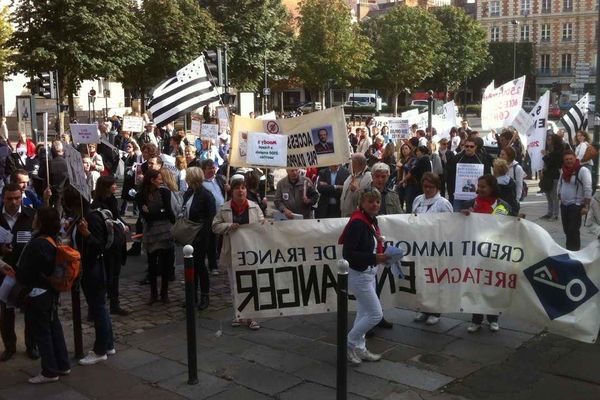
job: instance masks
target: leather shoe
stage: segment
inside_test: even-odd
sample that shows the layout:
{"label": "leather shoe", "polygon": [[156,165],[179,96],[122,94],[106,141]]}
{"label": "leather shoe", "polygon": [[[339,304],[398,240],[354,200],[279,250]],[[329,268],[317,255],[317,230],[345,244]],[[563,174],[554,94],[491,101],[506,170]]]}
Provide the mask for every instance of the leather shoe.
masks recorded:
{"label": "leather shoe", "polygon": [[382,318],[380,322],[377,325],[377,327],[385,329],[391,329],[393,328],[393,324],[385,319],[386,318]]}
{"label": "leather shoe", "polygon": [[9,360],[14,356],[16,352],[12,350],[5,350],[0,356],[0,362],[4,362]]}
{"label": "leather shoe", "polygon": [[114,307],[116,308],[111,308],[110,313],[110,314],[123,316],[127,316],[131,313],[130,312],[120,307]]}
{"label": "leather shoe", "polygon": [[36,360],[40,358],[40,356],[39,352],[37,348],[30,348],[26,350],[26,352],[27,356],[32,360]]}
{"label": "leather shoe", "polygon": [[201,311],[204,310],[209,307],[210,302],[208,296],[201,296],[200,301],[197,308]]}

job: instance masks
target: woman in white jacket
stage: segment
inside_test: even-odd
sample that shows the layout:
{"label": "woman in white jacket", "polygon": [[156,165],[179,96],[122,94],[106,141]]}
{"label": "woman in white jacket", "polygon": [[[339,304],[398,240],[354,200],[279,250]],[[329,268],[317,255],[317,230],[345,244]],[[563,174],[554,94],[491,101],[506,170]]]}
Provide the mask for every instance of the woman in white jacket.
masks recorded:
{"label": "woman in white jacket", "polygon": [[[247,189],[244,179],[233,179],[231,185],[231,200],[224,203],[218,211],[212,223],[212,229],[215,234],[222,235],[222,247],[219,262],[220,267],[231,268],[231,253],[230,234],[240,228],[243,224],[264,223],[263,212],[257,204],[247,199]],[[232,326],[236,326],[246,325],[253,330],[259,330],[260,326],[255,320],[246,320],[235,318],[232,322]],[[233,291],[233,286],[234,278],[233,271],[228,271],[230,287]]]}

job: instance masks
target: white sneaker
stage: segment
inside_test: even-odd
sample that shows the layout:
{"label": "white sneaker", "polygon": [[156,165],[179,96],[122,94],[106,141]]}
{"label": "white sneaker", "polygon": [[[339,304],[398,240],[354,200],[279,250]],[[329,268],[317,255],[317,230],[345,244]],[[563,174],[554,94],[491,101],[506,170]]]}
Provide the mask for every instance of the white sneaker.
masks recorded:
{"label": "white sneaker", "polygon": [[416,322],[424,322],[428,319],[427,314],[420,312],[419,312],[416,316],[413,321]]}
{"label": "white sneaker", "polygon": [[355,351],[356,350],[348,346],[347,351],[347,358],[350,363],[354,365],[357,365],[361,364],[362,361],[361,361],[360,357],[358,357]]}
{"label": "white sneaker", "polygon": [[90,351],[85,357],[79,360],[79,364],[83,366],[93,365],[103,361],[106,361],[108,357],[107,356],[106,354],[101,356],[92,351]]}
{"label": "white sneaker", "polygon": [[58,376],[54,377],[47,377],[43,376],[40,372],[40,374],[34,377],[28,378],[28,382],[32,384],[40,384],[56,382],[60,379],[59,378]]}
{"label": "white sneaker", "polygon": [[107,350],[106,355],[111,356],[116,354],[116,350],[114,347],[111,349]]}
{"label": "white sneaker", "polygon": [[71,369],[66,369],[68,370],[58,371],[58,374],[61,376],[67,376],[71,373]]}
{"label": "white sneaker", "polygon": [[474,333],[480,330],[481,326],[481,324],[479,324],[471,323],[467,330],[470,333]]}
{"label": "white sneaker", "polygon": [[499,330],[499,326],[498,322],[491,322],[489,326],[489,330],[493,332],[497,332]]}
{"label": "white sneaker", "polygon": [[432,315],[430,315],[427,319],[425,323],[427,324],[425,325],[434,325],[438,323],[440,319],[439,317]]}
{"label": "white sneaker", "polygon": [[366,361],[375,362],[380,360],[382,356],[381,355],[372,353],[365,348],[366,349],[355,349],[355,354],[362,360]]}
{"label": "white sneaker", "polygon": [[211,275],[216,276],[220,275],[219,274],[219,270],[217,269],[215,269],[211,271]]}

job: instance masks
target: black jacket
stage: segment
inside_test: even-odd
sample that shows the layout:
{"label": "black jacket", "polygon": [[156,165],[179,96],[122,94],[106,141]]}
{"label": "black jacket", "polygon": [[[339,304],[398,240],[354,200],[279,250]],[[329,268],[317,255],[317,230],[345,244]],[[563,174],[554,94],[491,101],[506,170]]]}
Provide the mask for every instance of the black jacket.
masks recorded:
{"label": "black jacket", "polygon": [[142,209],[144,205],[147,205],[145,201],[141,198],[141,191],[137,193],[135,200],[137,204],[140,211],[140,214],[145,221],[150,224],[154,221],[164,220],[168,220],[172,223],[175,223],[176,218],[172,211],[171,202],[171,192],[167,189],[162,187],[158,189],[161,197],[162,202],[162,206],[159,212],[146,212]]}
{"label": "black jacket", "polygon": [[452,159],[448,161],[447,168],[447,185],[448,193],[451,199],[455,198],[454,197],[456,180],[456,169],[458,163],[471,164],[484,164],[484,174],[491,174],[491,166],[487,159],[480,154],[476,154],[473,156],[468,156],[463,152],[462,152],[455,155]]}
{"label": "black jacket", "polygon": [[86,270],[96,267],[98,265],[97,260],[101,259],[102,255],[104,252],[107,241],[107,236],[106,225],[100,213],[96,212],[88,211],[85,217],[88,224],[88,230],[90,231],[90,235],[85,239],[78,230],[76,233],[76,249],[81,253],[83,279],[85,279]]}
{"label": "black jacket", "polygon": [[189,211],[189,220],[196,222],[205,222],[205,227],[209,230],[211,229],[212,221],[216,213],[216,206],[215,199],[212,193],[201,185],[196,191],[190,188],[185,193],[183,197],[183,204],[185,205],[192,195],[194,195]]}
{"label": "black jacket", "polygon": [[[320,194],[316,214],[317,218],[325,218],[330,217],[327,213],[330,198],[336,199],[336,204],[340,209],[341,205],[340,200],[342,189],[337,189],[332,185],[330,184],[331,180],[331,172],[330,168],[323,168],[318,175],[318,181],[319,183],[317,188]],[[336,178],[334,183],[337,185],[342,186],[350,174],[348,170],[344,167],[340,167],[337,172]],[[320,185],[321,182],[327,183],[327,185]]]}
{"label": "black jacket", "polygon": [[12,246],[12,252],[4,256],[3,259],[5,262],[13,267],[16,267],[17,262],[21,253],[31,238],[32,226],[35,213],[34,209],[27,207],[21,207],[21,213],[12,229],[9,226],[0,210],[0,226],[5,229],[10,231],[13,235]]}
{"label": "black jacket", "polygon": [[29,242],[20,260],[18,268],[16,270],[16,277],[17,281],[26,287],[31,288],[40,288],[50,290],[52,289],[46,277],[50,276],[55,269],[56,248],[47,239],[40,237],[36,237]]}
{"label": "black jacket", "polygon": [[544,166],[543,174],[546,179],[559,179],[560,175],[560,170],[562,166],[562,155],[563,149],[559,149],[557,150],[553,150],[543,156]]}
{"label": "black jacket", "polygon": [[350,268],[359,271],[365,271],[367,267],[376,265],[376,256],[374,252],[375,248],[375,234],[372,228],[362,221],[358,220],[354,220],[348,223],[345,233],[343,247],[343,256],[349,263]]}
{"label": "black jacket", "polygon": [[[60,156],[54,156],[49,163],[49,168],[50,172],[49,174],[51,190],[52,190],[53,194],[58,194],[63,192],[64,187],[68,180],[68,168],[67,163],[64,157]],[[41,163],[40,170],[38,176],[43,177],[41,178],[46,179],[45,163]]]}

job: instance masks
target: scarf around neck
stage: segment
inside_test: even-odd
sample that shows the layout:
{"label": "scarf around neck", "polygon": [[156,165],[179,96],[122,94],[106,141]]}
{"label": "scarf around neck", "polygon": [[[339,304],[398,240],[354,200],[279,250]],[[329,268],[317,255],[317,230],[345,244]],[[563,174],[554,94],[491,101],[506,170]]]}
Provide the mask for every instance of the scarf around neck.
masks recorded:
{"label": "scarf around neck", "polygon": [[571,179],[572,175],[577,175],[579,171],[580,167],[580,160],[576,159],[574,164],[570,168],[565,165],[562,166],[562,176],[564,181],[568,183]]}
{"label": "scarf around neck", "polygon": [[342,244],[344,243],[348,227],[353,221],[357,220],[361,221],[367,225],[371,228],[377,241],[377,246],[376,253],[381,255],[384,251],[383,241],[379,239],[381,239],[381,233],[375,217],[371,217],[362,210],[358,209],[353,212],[350,219],[338,241],[338,244]]}
{"label": "scarf around neck", "polygon": [[487,197],[477,196],[475,200],[473,211],[477,213],[491,214],[493,211],[493,204],[498,200],[495,198],[491,197]]}
{"label": "scarf around neck", "polygon": [[238,216],[242,214],[249,208],[249,204],[247,199],[246,199],[241,203],[243,204],[239,205],[232,200],[231,203],[231,208],[233,213]]}

